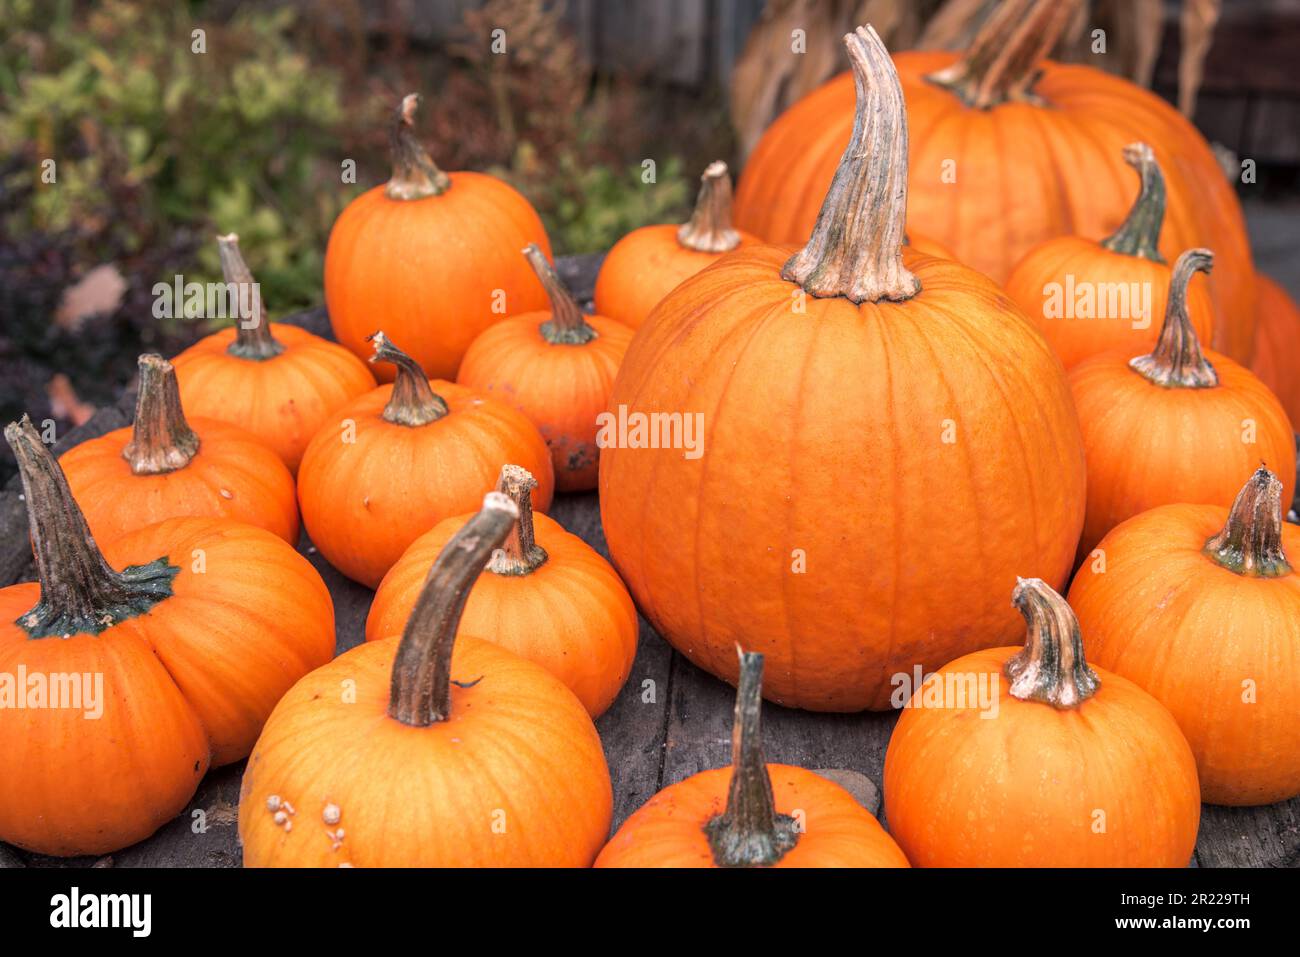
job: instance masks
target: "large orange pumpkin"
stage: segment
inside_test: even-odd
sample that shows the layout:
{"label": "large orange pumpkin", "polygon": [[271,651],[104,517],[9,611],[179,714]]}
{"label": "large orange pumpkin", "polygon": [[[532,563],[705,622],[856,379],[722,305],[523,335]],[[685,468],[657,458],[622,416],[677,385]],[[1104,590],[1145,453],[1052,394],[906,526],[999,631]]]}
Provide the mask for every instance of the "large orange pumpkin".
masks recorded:
{"label": "large orange pumpkin", "polygon": [[[366,338],[380,324],[402,343],[430,376],[453,379],[466,349],[478,334],[505,315],[544,309],[547,297],[533,274],[519,259],[517,250],[532,242],[551,254],[543,223],[527,200],[505,182],[488,175],[472,172],[444,173],[435,165],[413,134],[413,117],[420,97],[411,93],[402,100],[391,131],[393,174],[389,182],[359,196],[340,214],[331,231],[324,263],[324,292],[333,330],[337,340],[361,358],[370,354]],[[392,372],[380,369],[379,378],[392,382]]]}
{"label": "large orange pumpkin", "polygon": [[26,419],[4,431],[18,458],[40,580],[0,590],[0,839],[35,852],[58,855],[103,854],[142,840],[183,809],[207,768],[244,758],[277,701],[297,679],[330,659],[335,644],[333,606],[323,582],[307,560],[269,532],[223,518],[172,518],[120,538],[100,552],[55,460]]}
{"label": "large orange pumpkin", "polygon": [[139,356],[139,389],[134,424],[77,445],[62,456],[62,468],[95,537],[104,543],[165,518],[184,516],[222,516],[265,528],[294,546],[298,542],[299,522],[293,477],[277,455],[244,429],[214,419],[187,419],[179,397],[176,374],[171,363],[154,353]]}
{"label": "large orange pumpkin", "polygon": [[1257,345],[1251,369],[1278,397],[1294,425],[1300,428],[1300,308],[1282,287],[1265,275],[1257,273]]}
{"label": "large orange pumpkin", "polygon": [[1003,598],[1023,569],[1062,584],[1070,568],[1084,507],[1084,466],[1078,426],[1059,361],[1033,326],[989,279],[957,263],[925,256],[901,245],[907,180],[906,129],[898,78],[878,37],[862,30],[845,38],[860,86],[859,122],[812,238],[804,249],[768,246],[737,250],[671,292],[634,338],[609,401],[620,421],[601,457],[599,504],[612,559],[645,616],[688,659],[728,681],[736,681],[735,644],[742,642],[768,658],[767,697],[780,703],[817,710],[888,708],[891,676],[920,662],[932,666],[1015,633],[1015,620]]}
{"label": "large orange pumpkin", "polygon": [[518,513],[507,497],[490,491],[481,510],[450,540],[434,565],[401,637],[362,644],[300,680],[277,705],[254,749],[242,785],[238,824],[246,867],[381,866],[385,867],[590,866],[607,836],[612,814],[612,788],[600,741],[584,707],[562,683],[541,667],[489,642],[456,634],[461,612],[476,577],[513,527]]}
{"label": "large orange pumpkin", "polygon": [[987,649],[959,658],[926,679],[910,700],[892,734],[884,763],[884,800],[891,834],[916,867],[1185,867],[1192,856],[1199,826],[1200,804],[1195,761],[1186,740],[1166,708],[1130,680],[1087,664],[1078,623],[1065,600],[1039,579],[1020,581],[1012,596],[1029,626],[1025,646]]}
{"label": "large orange pumpkin", "polygon": [[[1002,283],[1015,263],[1038,243],[1060,235],[1105,236],[1122,224],[1130,204],[1130,174],[1122,159],[1122,146],[1140,139],[1151,144],[1168,184],[1168,206],[1160,248],[1168,260],[1190,246],[1213,246],[1221,266],[1210,284],[1218,318],[1215,346],[1243,363],[1252,355],[1255,291],[1249,244],[1241,208],[1207,141],[1170,103],[1124,79],[1084,65],[1054,63],[1043,58],[1079,8],[1079,0],[1002,0],[966,53],[904,52],[895,57],[906,97],[911,136],[909,226],[951,247],[958,260]],[[800,242],[815,222],[820,198],[830,183],[853,120],[853,79],[843,73],[795,104],[765,132],[748,162],[738,187],[735,206],[736,225],[773,242]]]}

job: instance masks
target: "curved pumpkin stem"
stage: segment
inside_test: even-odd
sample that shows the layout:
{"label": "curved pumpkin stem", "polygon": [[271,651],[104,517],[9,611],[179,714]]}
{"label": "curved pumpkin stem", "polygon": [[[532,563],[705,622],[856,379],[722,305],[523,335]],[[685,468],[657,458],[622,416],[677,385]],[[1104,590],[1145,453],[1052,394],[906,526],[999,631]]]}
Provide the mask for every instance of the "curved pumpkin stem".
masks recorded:
{"label": "curved pumpkin stem", "polygon": [[951,66],[926,76],[926,80],[951,91],[969,107],[987,109],[1012,100],[1040,104],[1044,102],[1031,91],[1040,72],[1039,65],[1056,44],[1065,28],[1074,17],[1080,5],[1080,0],[1003,0],[978,33],[961,59]]}
{"label": "curved pumpkin stem", "polygon": [[385,188],[385,195],[391,199],[401,201],[416,200],[443,194],[451,185],[451,178],[438,168],[420,143],[414,132],[414,115],[421,99],[418,93],[410,93],[403,98],[396,112],[390,131],[390,150],[393,167],[392,175]]}
{"label": "curved pumpkin stem", "polygon": [[20,422],[6,425],[4,436],[17,458],[28,516],[41,591],[39,602],[15,623],[33,639],[98,633],[145,612],[172,594],[172,580],[180,569],[168,564],[165,557],[143,566],[130,566],[119,573],[110,567],[95,542],[57,462],[25,415]]}
{"label": "curved pumpkin stem", "polygon": [[740,233],[732,227],[732,182],[727,165],[724,161],[714,161],[705,170],[701,177],[701,185],[690,221],[678,227],[677,237],[679,244],[688,249],[710,253],[723,253],[734,249],[740,244]]}
{"label": "curved pumpkin stem", "polygon": [[509,498],[518,509],[518,518],[501,548],[494,552],[488,565],[488,570],[494,574],[510,576],[520,576],[530,574],[548,560],[548,553],[535,541],[531,497],[532,490],[539,484],[529,471],[517,465],[507,464],[502,467],[496,490]]}
{"label": "curved pumpkin stem", "polygon": [[[231,233],[217,238],[224,280],[229,285],[235,285],[236,295],[233,301],[248,305],[250,315],[237,317],[235,339],[227,349],[228,353],[242,359],[261,361],[280,355],[286,347],[274,338],[269,323],[265,319],[260,290],[242,256],[237,233]],[[245,289],[250,293],[246,298],[242,293]]]}
{"label": "curved pumpkin stem", "polygon": [[434,392],[422,367],[393,344],[381,330],[368,337],[375,350],[369,361],[373,363],[379,361],[394,363],[398,369],[390,397],[381,415],[384,420],[391,423],[411,427],[417,427],[429,424],[448,414],[449,408],[444,400]]}
{"label": "curved pumpkin stem", "polygon": [[505,495],[494,491],[486,494],[482,508],[448,542],[431,568],[403,632],[393,664],[388,715],[409,726],[424,727],[449,719],[451,711],[451,660],[458,624],[470,591],[493,551],[505,540],[519,515],[516,507]]}
{"label": "curved pumpkin stem", "polygon": [[144,354],[138,358],[139,384],[132,438],[123,448],[122,455],[135,475],[147,475],[171,472],[186,467],[200,449],[200,439],[189,426],[182,409],[175,370],[170,362],[158,354]]}
{"label": "curved pumpkin stem", "polygon": [[1261,466],[1252,476],[1236,497],[1223,529],[1207,541],[1204,551],[1218,564],[1237,574],[1250,577],[1283,577],[1293,572],[1283,548],[1282,482],[1266,468]]}
{"label": "curved pumpkin stem", "polygon": [[798,835],[793,817],[776,812],[770,777],[763,753],[761,733],[761,694],[764,659],[762,654],[742,651],[738,648],[740,666],[732,736],[732,776],[725,811],[705,824],[705,829],[715,862],[720,867],[755,867],[775,865],[797,843]]}
{"label": "curved pumpkin stem", "polygon": [[1064,598],[1040,579],[1019,579],[1011,599],[1027,623],[1027,640],[1024,649],[1006,663],[1005,674],[1010,681],[1009,693],[1018,700],[1043,702],[1059,709],[1073,709],[1096,692],[1101,682],[1086,662],[1077,618]]}
{"label": "curved pumpkin stem", "polygon": [[537,244],[529,243],[522,251],[547,294],[551,305],[551,319],[541,324],[540,333],[547,342],[553,345],[582,345],[596,338],[599,334],[586,320],[581,309]]}
{"label": "curved pumpkin stem", "polygon": [[920,292],[920,282],[903,266],[902,253],[907,202],[907,124],[900,82],[892,60],[872,27],[861,27],[844,38],[855,80],[857,100],[851,140],[840,161],[808,244],[781,269],[782,278],[799,284],[807,293],[819,297],[843,296],[856,303],[906,300]]}
{"label": "curved pumpkin stem", "polygon": [[1184,252],[1175,263],[1168,296],[1166,312],[1157,342],[1151,354],[1130,359],[1130,367],[1154,384],[1169,388],[1212,388],[1219,384],[1218,374],[1203,354],[1197,334],[1188,314],[1187,303],[1188,284],[1196,271],[1210,273],[1214,255],[1207,249],[1191,249]]}
{"label": "curved pumpkin stem", "polygon": [[1140,176],[1140,191],[1125,220],[1113,234],[1102,241],[1101,245],[1110,251],[1163,263],[1164,259],[1157,248],[1166,208],[1166,188],[1162,171],[1149,145],[1140,142],[1127,145],[1122,152],[1125,160]]}

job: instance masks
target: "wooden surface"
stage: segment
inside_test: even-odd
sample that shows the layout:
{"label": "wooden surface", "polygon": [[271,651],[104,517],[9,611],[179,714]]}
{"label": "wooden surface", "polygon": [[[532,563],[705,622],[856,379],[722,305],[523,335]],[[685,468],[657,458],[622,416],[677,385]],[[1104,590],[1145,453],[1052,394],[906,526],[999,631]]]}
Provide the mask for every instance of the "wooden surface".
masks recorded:
{"label": "wooden surface", "polygon": [[[685,661],[641,619],[640,648],[629,681],[610,710],[597,721],[613,781],[615,827],[659,789],[704,769],[729,763],[733,689]],[[796,711],[765,704],[763,726],[767,760],[818,769],[847,787],[872,811],[880,815],[880,786],[886,745],[896,717],[895,713],[823,714]],[[102,866],[107,867],[239,867],[236,820],[242,762],[208,773],[185,812],[146,841],[102,858],[58,859],[24,853],[0,843],[0,867]],[[1252,809],[1205,807],[1193,866],[1300,866],[1300,800]],[[336,573],[304,539],[300,547],[322,575],[335,601],[338,653],[361,643],[372,592]],[[0,587],[34,577],[17,477],[0,495]],[[595,493],[558,496],[549,514],[602,553],[607,554]],[[116,408],[101,410],[89,423],[61,438],[59,451],[130,422],[134,396],[126,395]],[[560,261],[559,272],[580,297],[589,297],[599,257],[578,257]],[[312,311],[292,320],[319,333],[329,331],[323,310]]]}

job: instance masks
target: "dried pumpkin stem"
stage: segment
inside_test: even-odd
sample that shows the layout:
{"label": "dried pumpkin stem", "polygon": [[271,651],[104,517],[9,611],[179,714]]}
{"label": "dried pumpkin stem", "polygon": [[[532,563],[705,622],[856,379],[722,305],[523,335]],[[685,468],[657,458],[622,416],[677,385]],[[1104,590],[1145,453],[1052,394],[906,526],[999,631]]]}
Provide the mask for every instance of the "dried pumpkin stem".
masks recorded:
{"label": "dried pumpkin stem", "polygon": [[122,455],[135,475],[150,475],[170,472],[186,467],[199,450],[200,440],[187,423],[182,409],[175,370],[170,362],[158,354],[144,354],[138,358],[139,384],[132,438],[122,450]]}
{"label": "dried pumpkin stem", "polygon": [[414,92],[403,98],[396,112],[390,131],[390,150],[393,169],[392,175],[385,188],[385,195],[391,199],[401,201],[416,200],[443,194],[452,185],[450,177],[438,168],[417,138],[414,131],[414,115],[420,102],[420,96]]}
{"label": "dried pumpkin stem", "polygon": [[688,249],[709,253],[723,253],[734,249],[740,244],[740,234],[732,225],[732,182],[726,162],[715,161],[707,167],[701,177],[701,185],[690,221],[678,227],[677,237],[679,244]]}
{"label": "dried pumpkin stem", "polygon": [[63,637],[81,633],[95,634],[146,611],[172,594],[172,580],[180,570],[164,557],[146,565],[131,566],[118,573],[109,566],[95,542],[57,462],[25,415],[20,422],[5,427],[5,438],[16,456],[24,493],[41,590],[39,602],[15,622],[30,638]]}
{"label": "dried pumpkin stem", "polygon": [[705,824],[705,830],[716,864],[720,867],[757,867],[775,865],[798,841],[796,823],[792,817],[776,812],[770,777],[763,753],[761,733],[761,694],[764,659],[763,654],[739,651],[740,665],[732,737],[732,776],[725,811]]}
{"label": "dried pumpkin stem", "polygon": [[488,570],[496,575],[519,576],[530,574],[548,560],[547,552],[535,541],[531,497],[532,491],[538,484],[532,474],[522,467],[507,463],[502,468],[496,490],[505,495],[516,505],[519,517],[501,548],[494,552],[488,565]]}
{"label": "dried pumpkin stem", "polygon": [[540,333],[547,342],[554,345],[582,345],[596,338],[599,334],[586,320],[580,307],[561,280],[544,253],[536,243],[529,243],[522,251],[546,292],[551,303],[551,319],[541,324]]}
{"label": "dried pumpkin stem", "polygon": [[1129,366],[1154,384],[1168,388],[1212,388],[1219,384],[1218,374],[1203,353],[1198,336],[1188,314],[1187,301],[1188,284],[1196,271],[1210,273],[1214,255],[1207,249],[1189,249],[1180,256],[1174,266],[1162,328],[1152,353],[1130,360]]}
{"label": "dried pumpkin stem", "polygon": [[269,323],[265,319],[260,290],[242,256],[237,234],[231,233],[217,238],[224,279],[233,292],[232,301],[238,303],[235,340],[227,348],[228,353],[242,359],[262,361],[283,353],[285,346],[274,338]]}
{"label": "dried pumpkin stem", "polygon": [[443,398],[433,392],[426,374],[418,363],[391,343],[381,330],[368,337],[375,350],[369,362],[389,362],[397,366],[397,372],[390,397],[381,414],[384,421],[410,427],[417,427],[429,424],[447,415],[450,410]]}
{"label": "dried pumpkin stem", "polygon": [[1282,577],[1293,572],[1282,545],[1283,519],[1282,499],[1283,483],[1265,467],[1259,467],[1235,499],[1223,529],[1207,541],[1204,551],[1217,563],[1238,574],[1251,577]]}
{"label": "dried pumpkin stem", "polygon": [[780,275],[816,297],[844,296],[855,303],[908,300],[920,291],[920,282],[903,265],[902,252],[907,202],[907,125],[901,86],[891,58],[872,27],[861,28],[844,38],[855,79],[857,102],[851,139],[842,157],[808,244],[785,264]]}
{"label": "dried pumpkin stem", "polygon": [[1019,579],[1011,599],[1027,623],[1027,639],[1024,648],[1005,664],[1005,675],[1010,681],[1009,693],[1018,700],[1043,702],[1059,709],[1074,708],[1095,694],[1100,684],[1098,677],[1086,663],[1082,640],[1076,616],[1064,598],[1040,579]]}
{"label": "dried pumpkin stem", "polygon": [[409,726],[424,727],[449,719],[451,712],[451,660],[458,624],[470,591],[492,553],[504,541],[518,517],[518,510],[507,496],[495,491],[486,494],[482,508],[448,542],[431,568],[404,629],[393,664],[388,715]]}
{"label": "dried pumpkin stem", "polygon": [[1102,241],[1101,245],[1110,251],[1163,263],[1164,259],[1157,248],[1166,208],[1166,187],[1162,171],[1149,145],[1140,142],[1127,145],[1122,152],[1124,160],[1137,171],[1140,179],[1140,190],[1125,220],[1113,234]]}

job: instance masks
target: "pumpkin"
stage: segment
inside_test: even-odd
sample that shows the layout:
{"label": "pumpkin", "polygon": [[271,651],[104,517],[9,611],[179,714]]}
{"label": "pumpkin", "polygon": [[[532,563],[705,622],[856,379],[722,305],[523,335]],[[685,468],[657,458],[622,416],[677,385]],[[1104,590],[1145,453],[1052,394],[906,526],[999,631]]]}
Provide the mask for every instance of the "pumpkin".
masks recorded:
{"label": "pumpkin", "polygon": [[[906,96],[911,138],[909,226],[949,246],[959,260],[1002,283],[1030,248],[1059,235],[1104,236],[1119,227],[1130,207],[1130,175],[1122,159],[1122,146],[1140,139],[1150,144],[1168,180],[1167,210],[1159,248],[1169,260],[1190,246],[1213,246],[1221,266],[1210,285],[1217,319],[1215,346],[1243,363],[1251,358],[1254,326],[1254,278],[1243,212],[1207,141],[1172,105],[1127,80],[1085,65],[1056,63],[1043,58],[1078,11],[1080,0],[1002,0],[965,53],[906,51],[894,57]],[[771,242],[800,242],[817,219],[818,199],[830,184],[853,121],[854,80],[844,73],[808,95],[780,116],[763,135],[747,163],[736,193],[735,224]]]}
{"label": "pumpkin", "polygon": [[909,867],[906,857],[873,816],[839,785],[800,767],[766,763],[763,752],[760,723],[763,656],[757,652],[739,652],[739,677],[732,736],[732,767],[702,771],[664,789],[627,819],[597,858],[595,867],[737,868],[746,867]]}
{"label": "pumpkin", "polygon": [[727,681],[736,681],[736,642],[767,656],[769,700],[807,709],[843,711],[889,707],[891,676],[919,661],[933,666],[1015,632],[1014,617],[1001,599],[1024,568],[1061,584],[1069,571],[1084,512],[1084,465],[1078,427],[1061,366],[1040,333],[989,279],[955,262],[930,257],[901,245],[907,197],[906,128],[898,79],[876,34],[862,30],[845,38],[862,93],[855,133],[812,238],[804,248],[763,246],[734,251],[669,294],[630,345],[609,402],[619,415],[619,439],[601,451],[599,503],[610,555],[643,614],[686,658]]}
{"label": "pumpkin", "polygon": [[[1012,270],[1005,284],[1005,291],[1040,328],[1068,370],[1090,356],[1122,348],[1134,356],[1153,347],[1160,327],[1153,320],[1165,315],[1167,292],[1173,272],[1157,248],[1166,197],[1163,175],[1150,147],[1144,143],[1126,145],[1122,155],[1140,176],[1140,191],[1123,225],[1100,242],[1076,235],[1054,237],[1034,246]],[[1214,325],[1213,306],[1207,290],[1198,285],[1188,288],[1187,303],[1189,316],[1199,338],[1211,342]]]}
{"label": "pumpkin", "polygon": [[277,705],[253,751],[242,784],[238,821],[245,866],[382,866],[386,867],[589,866],[601,848],[612,821],[612,788],[600,741],[587,713],[575,696],[545,669],[487,641],[456,635],[461,612],[477,576],[514,527],[518,512],[506,496],[489,491],[481,508],[449,542],[436,561],[400,638],[364,643],[300,680]]}
{"label": "pumpkin", "polygon": [[562,492],[594,489],[597,479],[599,417],[605,411],[612,383],[633,334],[629,328],[602,315],[585,315],[564,286],[539,247],[530,244],[523,252],[550,297],[551,310],[514,316],[494,326],[478,337],[467,351],[457,378],[458,384],[486,392],[523,412],[538,427],[550,450],[556,487]]}
{"label": "pumpkin", "polygon": [[56,462],[27,419],[7,427],[4,435],[18,458],[39,579],[0,590],[0,839],[32,851],[63,856],[107,853],[144,839],[183,810],[207,769],[245,757],[276,702],[297,679],[330,659],[335,643],[333,607],[327,589],[308,561],[270,532],[224,518],[172,518],[126,535],[100,551]]}
{"label": "pumpkin", "polygon": [[950,663],[926,679],[907,704],[890,738],[884,765],[884,801],[891,834],[916,867],[1185,867],[1193,854],[1201,814],[1194,755],[1168,710],[1130,680],[1087,663],[1078,622],[1066,601],[1039,579],[1019,581],[1012,595],[1028,626],[1024,648],[1004,647],[977,651]]}
{"label": "pumpkin", "polygon": [[249,301],[252,313],[234,326],[205,337],[173,359],[182,402],[192,415],[225,421],[245,429],[276,452],[294,474],[308,442],[340,406],[375,387],[375,381],[365,364],[343,347],[297,327],[264,321],[260,295],[240,252],[236,234],[217,237],[225,280],[232,289],[254,289]]}
{"label": "pumpkin", "polygon": [[1120,524],[1101,541],[1105,563],[1092,562],[1079,571],[1069,597],[1088,636],[1091,660],[1141,686],[1172,712],[1195,754],[1203,799],[1212,804],[1255,805],[1285,800],[1300,794],[1300,732],[1295,703],[1300,697],[1300,581],[1287,555],[1300,555],[1300,528],[1283,524],[1282,481],[1262,467],[1247,482],[1228,511],[1215,505],[1170,504],[1153,509]]}
{"label": "pumpkin", "polygon": [[94,536],[103,543],[166,518],[185,516],[226,517],[267,529],[294,546],[298,540],[299,524],[293,477],[276,454],[243,429],[218,420],[197,418],[188,421],[179,396],[176,373],[171,363],[154,353],[138,357],[139,387],[134,424],[79,444],[62,455],[61,462],[68,481]]}
{"label": "pumpkin", "polygon": [[1257,273],[1257,345],[1251,369],[1278,397],[1294,425],[1300,425],[1300,308],[1281,286],[1265,275]]}
{"label": "pumpkin", "polygon": [[[534,242],[549,256],[550,248],[542,222],[529,202],[503,180],[475,172],[444,172],[437,167],[414,135],[413,119],[420,97],[410,93],[401,101],[390,133],[393,173],[388,183],[361,194],[342,211],[331,231],[324,261],[324,291],[332,328],[336,339],[360,358],[369,355],[368,336],[380,322],[408,351],[430,376],[453,379],[466,350],[477,335],[505,315],[544,309],[547,297],[530,270],[518,260],[518,249]],[[379,379],[392,382],[392,373],[381,368]]]}
{"label": "pumpkin", "polygon": [[1087,556],[1107,532],[1125,519],[1159,505],[1179,502],[1228,505],[1234,500],[1242,477],[1262,461],[1282,474],[1288,501],[1294,490],[1296,450],[1293,428],[1278,400],[1250,371],[1223,355],[1201,347],[1187,310],[1187,285],[1195,271],[1209,271],[1215,257],[1206,249],[1192,249],[1175,262],[1161,333],[1152,353],[1133,358],[1128,351],[1109,352],[1079,363],[1069,377],[1083,432],[1087,467],[1087,512],[1079,556]]}
{"label": "pumpkin", "polygon": [[[530,499],[538,481],[526,470],[514,465],[504,465],[496,489],[511,498],[520,514],[515,527],[502,547],[492,557],[467,600],[461,621],[461,632],[491,641],[539,664],[564,683],[595,719],[609,707],[628,678],[637,650],[638,621],[631,599],[612,567],[590,546],[545,515],[534,515]],[[463,515],[447,518],[415,540],[384,577],[377,590],[366,622],[366,639],[371,641],[399,634],[417,600],[429,567],[470,516]]]}
{"label": "pumpkin", "polygon": [[445,381],[430,382],[417,363],[379,332],[372,337],[373,361],[392,363],[398,370],[396,382],[373,389],[337,413],[337,424],[327,424],[308,445],[298,475],[298,496],[307,533],[325,558],[342,573],[372,589],[415,539],[445,518],[471,510],[485,488],[491,488],[503,464],[518,463],[538,477],[537,508],[545,511],[552,499],[554,483],[549,450],[537,430],[522,413],[479,392]]}

